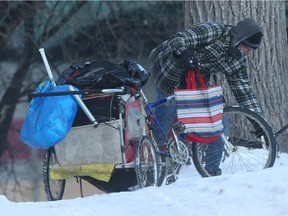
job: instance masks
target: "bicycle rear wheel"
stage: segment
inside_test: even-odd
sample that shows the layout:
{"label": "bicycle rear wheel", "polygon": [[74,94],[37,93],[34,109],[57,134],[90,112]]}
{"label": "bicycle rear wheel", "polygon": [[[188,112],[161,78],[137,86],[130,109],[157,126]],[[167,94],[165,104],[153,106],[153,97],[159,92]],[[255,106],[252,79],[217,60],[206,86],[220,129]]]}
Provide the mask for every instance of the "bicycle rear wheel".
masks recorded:
{"label": "bicycle rear wheel", "polygon": [[135,167],[138,185],[141,189],[142,188],[150,186],[157,186],[158,182],[158,163],[159,159],[158,159],[156,154],[155,149],[151,140],[148,136],[144,136],[140,138],[139,142],[136,146],[136,164],[135,162],[136,167]]}
{"label": "bicycle rear wheel", "polygon": [[[209,144],[192,143],[192,156],[195,167],[201,176],[206,177],[222,174],[232,174],[242,172],[253,171],[271,167],[274,165],[276,154],[276,140],[273,131],[266,121],[258,114],[248,109],[241,107],[224,107],[223,120],[225,129],[224,132],[225,141],[224,149],[215,147],[213,153],[210,151],[209,157],[223,150],[218,173],[211,173],[205,168],[209,166],[205,161],[208,161],[206,151]],[[258,131],[261,131],[261,134],[256,134],[254,129],[255,121],[258,125]]]}

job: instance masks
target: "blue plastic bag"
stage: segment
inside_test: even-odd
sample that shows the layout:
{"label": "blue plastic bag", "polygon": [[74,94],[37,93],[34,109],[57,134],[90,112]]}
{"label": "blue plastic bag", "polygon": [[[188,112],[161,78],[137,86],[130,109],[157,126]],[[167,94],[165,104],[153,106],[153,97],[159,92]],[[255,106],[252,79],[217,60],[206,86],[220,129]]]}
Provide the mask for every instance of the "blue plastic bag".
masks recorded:
{"label": "blue plastic bag", "polygon": [[[23,143],[28,145],[33,148],[42,148],[47,149],[53,146],[64,138],[71,128],[78,108],[78,105],[72,95],[67,95],[63,96],[59,96],[37,97],[32,100],[26,117],[21,130],[20,137]],[[42,92],[40,93],[49,92],[58,92],[69,91],[69,85],[60,85],[55,87],[48,81],[39,84],[36,92]]]}

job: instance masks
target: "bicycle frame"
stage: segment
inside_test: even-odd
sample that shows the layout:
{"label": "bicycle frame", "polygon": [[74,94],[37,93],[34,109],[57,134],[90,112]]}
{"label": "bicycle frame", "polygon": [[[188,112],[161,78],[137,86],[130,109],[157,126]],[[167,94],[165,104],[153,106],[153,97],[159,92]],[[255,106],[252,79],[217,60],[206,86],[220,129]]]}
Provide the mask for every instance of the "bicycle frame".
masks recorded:
{"label": "bicycle frame", "polygon": [[[153,109],[154,108],[167,102],[171,100],[175,99],[175,95],[171,95],[160,99],[153,102],[149,102],[144,93],[141,89],[140,92],[140,94],[142,97],[144,101],[145,106],[144,108],[149,118],[150,116],[148,115],[152,115],[155,122],[161,134],[165,141],[166,141],[170,138],[169,137],[165,135],[163,128],[155,113]],[[181,151],[180,146],[180,141],[178,137],[179,133],[178,135],[173,128],[171,130],[172,134],[171,134],[175,141],[177,150],[179,152]],[[227,148],[231,148],[231,145],[228,140],[224,133],[222,133],[220,137],[223,141],[223,142],[226,147]],[[164,154],[164,152],[160,151],[159,152],[160,154]],[[229,125],[228,123],[228,127],[229,129]]]}
{"label": "bicycle frame", "polygon": [[[164,145],[168,147],[168,150],[164,150],[164,151],[159,150],[158,154],[169,155],[176,163],[181,164],[187,162],[189,157],[189,153],[188,149],[183,142],[180,141],[178,137],[178,129],[172,127],[167,135],[165,134],[162,126],[153,109],[154,108],[167,102],[171,100],[175,99],[175,95],[171,95],[160,99],[153,102],[149,102],[144,93],[141,89],[140,94],[142,97],[145,105],[144,108],[148,118],[152,117],[161,134],[165,144]],[[181,152],[183,157],[183,152],[186,152],[187,155],[183,158],[185,158],[184,161],[182,156],[181,160],[175,161],[175,155],[181,154]],[[171,153],[170,145],[173,140],[175,141],[176,152]],[[159,146],[157,143],[155,144]]]}
{"label": "bicycle frame", "polygon": [[[175,99],[175,95],[171,95],[160,99],[153,102],[149,102],[141,88],[140,93],[144,101],[145,105],[145,109],[146,113],[147,113],[153,116],[154,120],[159,128],[160,132],[164,139],[168,139],[167,138],[165,134],[162,126],[155,113],[153,109],[154,108],[171,100]],[[223,139],[224,143],[226,143],[228,142],[223,133],[221,137]],[[172,131],[173,135],[175,135],[176,141],[178,144],[178,139],[175,133],[175,131]]]}
{"label": "bicycle frame", "polygon": [[145,110],[148,115],[152,115],[154,119],[154,120],[158,127],[163,138],[166,139],[167,139],[166,135],[165,134],[162,126],[155,113],[153,109],[154,108],[169,101],[176,98],[175,97],[174,95],[173,95],[165,97],[161,99],[157,100],[153,102],[149,102],[144,93],[142,89],[140,91],[140,95],[141,95],[144,101],[145,106]]}
{"label": "bicycle frame", "polygon": [[[165,165],[164,166],[166,170],[167,174],[165,178],[166,184],[170,184],[176,181],[178,178],[177,176],[180,170],[181,164],[186,163],[189,159],[190,154],[188,149],[186,145],[178,139],[177,129],[172,127],[170,131],[166,137],[166,135],[162,126],[153,109],[154,108],[163,104],[171,100],[175,99],[175,96],[173,95],[162,98],[153,102],[149,102],[142,90],[140,90],[139,93],[143,100],[144,104],[144,109],[149,120],[153,118],[154,122],[159,130],[160,135],[165,140],[164,145],[160,145],[156,141],[157,150],[157,154],[165,156]],[[169,169],[166,168],[168,164]]]}

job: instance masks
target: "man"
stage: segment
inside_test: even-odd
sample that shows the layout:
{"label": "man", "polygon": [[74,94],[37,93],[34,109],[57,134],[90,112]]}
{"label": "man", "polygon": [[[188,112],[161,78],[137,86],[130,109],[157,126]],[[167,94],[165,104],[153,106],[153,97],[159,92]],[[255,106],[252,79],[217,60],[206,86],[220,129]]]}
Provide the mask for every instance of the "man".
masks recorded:
{"label": "man", "polygon": [[[260,107],[252,91],[251,85],[248,74],[247,57],[251,50],[255,50],[259,47],[263,35],[260,27],[253,19],[245,18],[234,26],[229,26],[214,22],[206,22],[187,29],[184,31],[176,33],[169,39],[165,41],[152,50],[148,60],[151,65],[151,71],[156,77],[156,86],[157,98],[173,94],[175,88],[184,88],[181,85],[181,79],[189,69],[193,69],[194,64],[190,61],[196,59],[206,82],[209,80],[211,75],[220,72],[224,73],[228,83],[239,105],[253,110],[256,112],[261,113]],[[174,101],[169,104],[163,109],[156,111],[158,116],[164,127],[165,133],[167,134],[176,116],[176,106]],[[221,158],[222,152],[219,152],[216,162],[210,163],[214,158],[210,161],[206,161],[206,169],[212,175],[217,175]],[[209,143],[206,155],[215,148],[224,147],[223,141],[220,138],[213,143]]]}

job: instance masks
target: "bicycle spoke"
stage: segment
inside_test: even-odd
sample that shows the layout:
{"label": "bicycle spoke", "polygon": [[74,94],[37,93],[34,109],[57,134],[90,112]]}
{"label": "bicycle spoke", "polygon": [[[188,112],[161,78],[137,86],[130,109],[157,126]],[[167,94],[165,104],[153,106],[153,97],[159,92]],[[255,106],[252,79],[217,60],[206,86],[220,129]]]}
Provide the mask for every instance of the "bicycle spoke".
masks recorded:
{"label": "bicycle spoke", "polygon": [[[264,169],[273,166],[276,155],[276,141],[271,128],[262,117],[247,109],[239,107],[227,107],[224,110],[224,115],[223,119],[225,118],[229,120],[228,128],[225,132],[225,143],[219,168],[222,170],[222,174],[229,174]],[[210,144],[197,144],[193,144],[193,161],[197,170],[204,178],[212,175],[206,168],[215,163],[219,163],[219,161],[216,157],[217,151],[222,151],[214,147],[213,152],[210,147],[209,154],[207,148]],[[261,130],[261,134],[253,133],[255,121]],[[211,158],[216,158],[215,161]]]}

